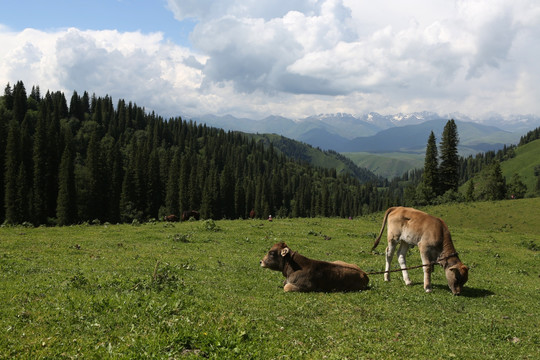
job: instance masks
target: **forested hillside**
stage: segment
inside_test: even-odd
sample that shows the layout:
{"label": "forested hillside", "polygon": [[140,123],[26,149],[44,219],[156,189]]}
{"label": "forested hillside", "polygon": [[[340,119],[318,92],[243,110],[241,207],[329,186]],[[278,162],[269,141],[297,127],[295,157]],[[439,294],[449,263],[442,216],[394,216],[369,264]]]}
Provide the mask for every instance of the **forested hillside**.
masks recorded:
{"label": "forested hillside", "polygon": [[246,218],[253,208],[257,217],[277,216],[351,216],[382,209],[392,202],[371,183],[362,184],[359,180],[347,174],[338,174],[336,170],[310,166],[302,162],[291,160],[268,146],[240,134],[208,127],[178,118],[165,119],[130,102],[119,100],[115,108],[112,98],[74,92],[68,103],[63,92],[48,92],[43,96],[35,85],[28,96],[23,82],[18,82],[13,87],[8,84],[0,101],[0,195],[0,223],[69,224],[87,221],[122,222],[142,221],[188,210],[198,210],[203,218]]}
{"label": "forested hillside", "polygon": [[369,182],[380,183],[384,179],[379,177],[372,172],[364,168],[357,166],[351,159],[340,154],[332,150],[323,150],[315,148],[308,144],[279,135],[273,134],[245,134],[250,138],[254,138],[258,141],[264,141],[267,145],[272,144],[274,148],[289,157],[296,160],[308,163],[317,167],[336,169],[337,173],[348,173],[359,179],[362,183]]}

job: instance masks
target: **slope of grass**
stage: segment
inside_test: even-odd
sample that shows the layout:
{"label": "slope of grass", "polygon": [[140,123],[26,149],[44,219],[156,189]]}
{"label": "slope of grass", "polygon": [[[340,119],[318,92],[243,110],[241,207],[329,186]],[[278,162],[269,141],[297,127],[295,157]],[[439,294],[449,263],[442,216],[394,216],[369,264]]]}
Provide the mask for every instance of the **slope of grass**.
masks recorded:
{"label": "slope of grass", "polygon": [[[540,318],[538,307],[540,301],[538,216],[539,198],[518,201],[435,207],[426,209],[444,218],[449,226],[461,258],[470,268],[470,277],[462,297],[452,297],[441,269],[437,267],[433,276],[434,293],[423,292],[421,270],[410,270],[413,286],[405,287],[399,274],[393,274],[393,281],[385,283],[380,275],[370,276],[370,290],[356,293],[282,293],[282,274],[260,268],[259,261],[275,241],[286,241],[292,249],[312,258],[355,262],[367,272],[384,268],[383,245],[379,246],[376,256],[369,251],[383,219],[381,213],[352,220],[336,219],[278,219],[273,221],[207,221],[166,224],[78,226],[59,228],[0,228],[0,342],[0,358],[187,358],[244,359],[445,358],[475,359],[480,358],[537,358],[540,338],[537,328]],[[419,253],[413,248],[409,256],[409,265],[419,264]]]}
{"label": "slope of grass", "polygon": [[527,144],[520,146],[516,149],[516,155],[514,158],[501,162],[501,169],[508,182],[510,181],[514,173],[518,174],[526,185],[528,190],[526,195],[531,195],[533,194],[537,179],[534,173],[535,166],[540,166],[540,140],[536,140]]}
{"label": "slope of grass", "polygon": [[263,141],[267,147],[271,142],[277,152],[281,152],[287,156],[294,159],[306,162],[316,167],[320,167],[330,169],[335,169],[338,174],[345,172],[350,174],[358,179],[362,182],[373,181],[379,180],[376,175],[364,167],[356,165],[355,163],[337,153],[327,151],[323,151],[301,142],[283,137],[275,134],[246,134],[246,136],[251,137],[258,141]]}
{"label": "slope of grass", "polygon": [[362,152],[358,152],[354,153],[343,153],[343,155],[351,159],[357,166],[366,168],[376,174],[385,178],[392,178],[401,176],[406,172],[412,169],[419,168],[423,168],[424,164],[424,154],[402,153],[381,153],[377,154]]}
{"label": "slope of grass", "polygon": [[[537,180],[537,178],[534,174],[534,169],[536,166],[540,166],[540,139],[521,146],[520,146],[515,149],[515,156],[500,163],[502,173],[506,180],[507,185],[510,183],[514,174],[518,174],[521,180],[527,187],[526,197],[536,196],[535,188]],[[482,187],[482,182],[484,181],[483,172],[481,172],[472,178],[476,187]],[[460,186],[460,192],[465,193],[468,189],[470,180]],[[487,172],[487,169],[482,170]]]}

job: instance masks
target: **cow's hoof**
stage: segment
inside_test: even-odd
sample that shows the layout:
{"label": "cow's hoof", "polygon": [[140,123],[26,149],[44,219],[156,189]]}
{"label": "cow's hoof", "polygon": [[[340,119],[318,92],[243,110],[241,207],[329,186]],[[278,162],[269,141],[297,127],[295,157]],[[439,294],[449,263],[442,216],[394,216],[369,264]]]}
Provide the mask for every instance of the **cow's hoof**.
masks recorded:
{"label": "cow's hoof", "polygon": [[405,285],[410,286],[412,285],[412,281],[407,281],[406,280]]}
{"label": "cow's hoof", "polygon": [[425,290],[426,293],[431,293],[432,291],[432,289],[430,288],[428,288],[426,289]]}

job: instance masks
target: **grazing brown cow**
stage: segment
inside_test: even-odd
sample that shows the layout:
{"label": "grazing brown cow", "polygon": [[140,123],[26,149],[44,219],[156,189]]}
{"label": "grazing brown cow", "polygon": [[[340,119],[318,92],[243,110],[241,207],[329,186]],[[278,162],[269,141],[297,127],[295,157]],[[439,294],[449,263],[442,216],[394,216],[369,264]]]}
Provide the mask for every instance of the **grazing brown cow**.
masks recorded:
{"label": "grazing brown cow", "polygon": [[184,211],[182,214],[182,221],[186,221],[190,219],[190,218],[194,218],[195,220],[199,220],[200,218],[200,214],[198,211],[192,210],[190,211]]}
{"label": "grazing brown cow", "polygon": [[[388,244],[386,251],[386,271],[390,271],[390,264],[397,245],[399,242],[398,260],[405,284],[408,285],[412,284],[406,269],[406,255],[409,247],[418,246],[422,261],[424,273],[424,288],[426,292],[432,292],[431,277],[434,262],[443,266],[449,287],[454,295],[460,295],[464,285],[468,278],[468,268],[461,262],[455,249],[447,225],[440,219],[413,208],[401,207],[391,207],[386,211],[380,232],[372,248],[373,251],[380,241],[385,226],[388,222],[387,234]],[[391,280],[388,272],[384,274],[385,281]]]}
{"label": "grazing brown cow", "polygon": [[172,214],[164,217],[164,221],[171,222],[177,222],[179,219],[176,215]]}
{"label": "grazing brown cow", "polygon": [[306,292],[317,291],[325,292],[340,291],[357,291],[366,289],[369,281],[367,274],[356,265],[346,263],[341,261],[331,262],[313,260],[303,256],[296,252],[291,251],[285,243],[281,242],[274,245],[266,255],[260,262],[261,267],[277,271],[281,271],[286,278],[284,289],[285,292],[292,291]]}

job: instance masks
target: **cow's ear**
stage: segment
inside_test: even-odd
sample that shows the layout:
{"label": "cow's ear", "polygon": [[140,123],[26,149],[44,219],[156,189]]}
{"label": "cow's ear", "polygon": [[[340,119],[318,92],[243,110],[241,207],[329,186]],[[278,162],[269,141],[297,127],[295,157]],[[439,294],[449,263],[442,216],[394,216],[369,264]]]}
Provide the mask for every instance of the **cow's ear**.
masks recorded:
{"label": "cow's ear", "polygon": [[281,255],[282,257],[286,256],[289,252],[291,250],[287,247],[286,247],[282,249],[281,251]]}
{"label": "cow's ear", "polygon": [[461,269],[459,265],[457,264],[452,266],[448,269],[451,270],[453,272],[456,277],[456,278],[460,276],[461,276]]}

